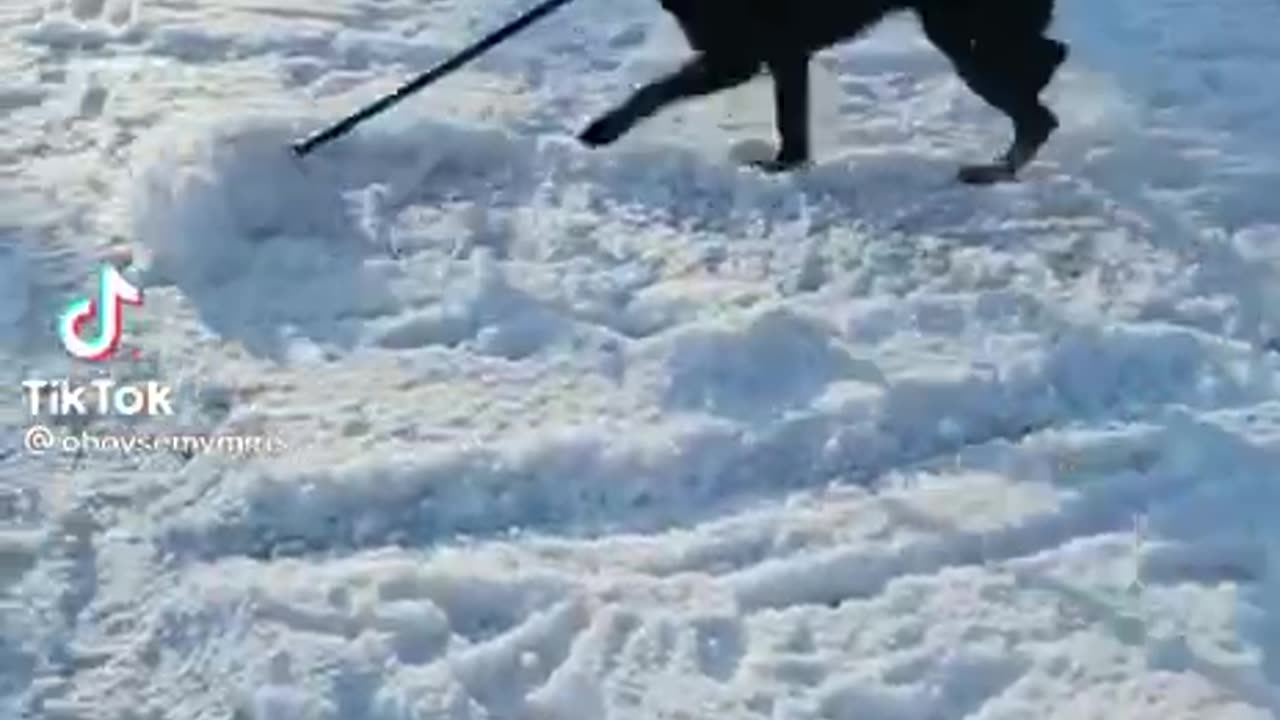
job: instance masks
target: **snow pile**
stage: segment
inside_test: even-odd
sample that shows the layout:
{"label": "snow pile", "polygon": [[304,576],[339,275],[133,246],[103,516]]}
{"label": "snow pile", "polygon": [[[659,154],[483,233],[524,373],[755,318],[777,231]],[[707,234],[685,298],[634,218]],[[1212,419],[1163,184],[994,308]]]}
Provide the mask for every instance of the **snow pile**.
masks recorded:
{"label": "snow pile", "polygon": [[[319,174],[305,172],[300,163],[288,154],[289,133],[285,127],[248,121],[247,128],[223,128],[207,133],[187,126],[159,134],[151,158],[137,161],[146,170],[138,185],[134,223],[137,239],[152,255],[155,270],[161,278],[224,282],[242,273],[254,263],[259,250],[280,252],[279,264],[304,262],[324,248],[324,243],[350,242],[352,227],[340,190]],[[292,255],[277,249],[292,244]]]}

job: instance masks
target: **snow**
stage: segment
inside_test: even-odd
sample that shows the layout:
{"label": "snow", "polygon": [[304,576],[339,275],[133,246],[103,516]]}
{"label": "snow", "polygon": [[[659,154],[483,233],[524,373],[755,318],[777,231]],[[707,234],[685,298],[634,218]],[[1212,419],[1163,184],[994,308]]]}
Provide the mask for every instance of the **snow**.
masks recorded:
{"label": "snow", "polygon": [[[815,168],[772,178],[739,166],[767,152],[772,117],[767,83],[679,107],[605,151],[580,148],[572,133],[683,53],[679,32],[652,0],[576,3],[343,139],[299,160],[287,147],[523,10],[511,0],[470,2],[45,0],[0,15],[0,372],[13,391],[0,414],[0,717],[64,720],[596,720],[726,718],[773,720],[1251,719],[1280,717],[1280,215],[1272,198],[1280,180],[1280,97],[1265,81],[1280,67],[1279,6],[1264,0],[1060,3],[1057,31],[1075,50],[1049,92],[1064,126],[1020,184],[978,189],[950,181],[957,162],[981,158],[1006,140],[1002,123],[966,91],[909,21],[895,21],[814,63]],[[102,375],[174,385],[175,417],[32,418],[20,401],[22,380]],[[125,352],[99,367],[71,361],[56,342],[55,314],[90,289],[98,263],[117,263],[146,296],[126,317]],[[269,435],[273,452],[31,454],[21,437],[37,421],[61,433]]]}

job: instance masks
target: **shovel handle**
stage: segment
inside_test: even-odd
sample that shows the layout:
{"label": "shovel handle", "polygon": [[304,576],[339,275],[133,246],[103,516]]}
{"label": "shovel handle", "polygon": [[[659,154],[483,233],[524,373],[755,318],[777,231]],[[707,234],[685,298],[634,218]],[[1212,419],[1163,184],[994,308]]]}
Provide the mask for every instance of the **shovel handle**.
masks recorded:
{"label": "shovel handle", "polygon": [[573,0],[543,0],[545,1],[448,59],[336,123],[302,140],[292,144],[292,150],[299,157],[305,156],[321,145],[347,134],[359,124],[372,117],[383,112],[406,98],[458,69],[475,58]]}

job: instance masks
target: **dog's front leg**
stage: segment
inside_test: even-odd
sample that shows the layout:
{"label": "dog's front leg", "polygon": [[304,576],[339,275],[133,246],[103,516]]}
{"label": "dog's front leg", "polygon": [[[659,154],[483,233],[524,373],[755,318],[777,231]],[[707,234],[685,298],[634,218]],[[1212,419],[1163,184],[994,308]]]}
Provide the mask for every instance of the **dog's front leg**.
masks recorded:
{"label": "dog's front leg", "polygon": [[783,172],[805,164],[810,160],[809,95],[809,53],[795,52],[773,59],[767,63],[774,82],[775,122],[779,139],[779,148],[774,159],[756,163],[757,167],[770,172]]}
{"label": "dog's front leg", "polygon": [[676,71],[639,89],[623,103],[591,123],[579,136],[580,140],[590,146],[606,145],[616,140],[641,121],[655,114],[667,105],[685,99],[709,94],[741,84],[751,79],[759,71],[760,63],[743,58],[730,58],[701,54]]}

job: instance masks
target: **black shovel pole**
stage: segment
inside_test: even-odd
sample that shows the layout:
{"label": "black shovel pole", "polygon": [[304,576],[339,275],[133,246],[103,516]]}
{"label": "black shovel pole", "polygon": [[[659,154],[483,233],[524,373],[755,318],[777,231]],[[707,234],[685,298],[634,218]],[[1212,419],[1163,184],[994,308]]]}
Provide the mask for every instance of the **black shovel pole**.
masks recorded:
{"label": "black shovel pole", "polygon": [[345,135],[365,120],[383,112],[406,98],[458,69],[475,58],[573,0],[545,0],[541,4],[531,9],[521,16],[435,67],[425,72],[386,95],[336,123],[292,145],[293,152],[301,158],[319,146]]}

